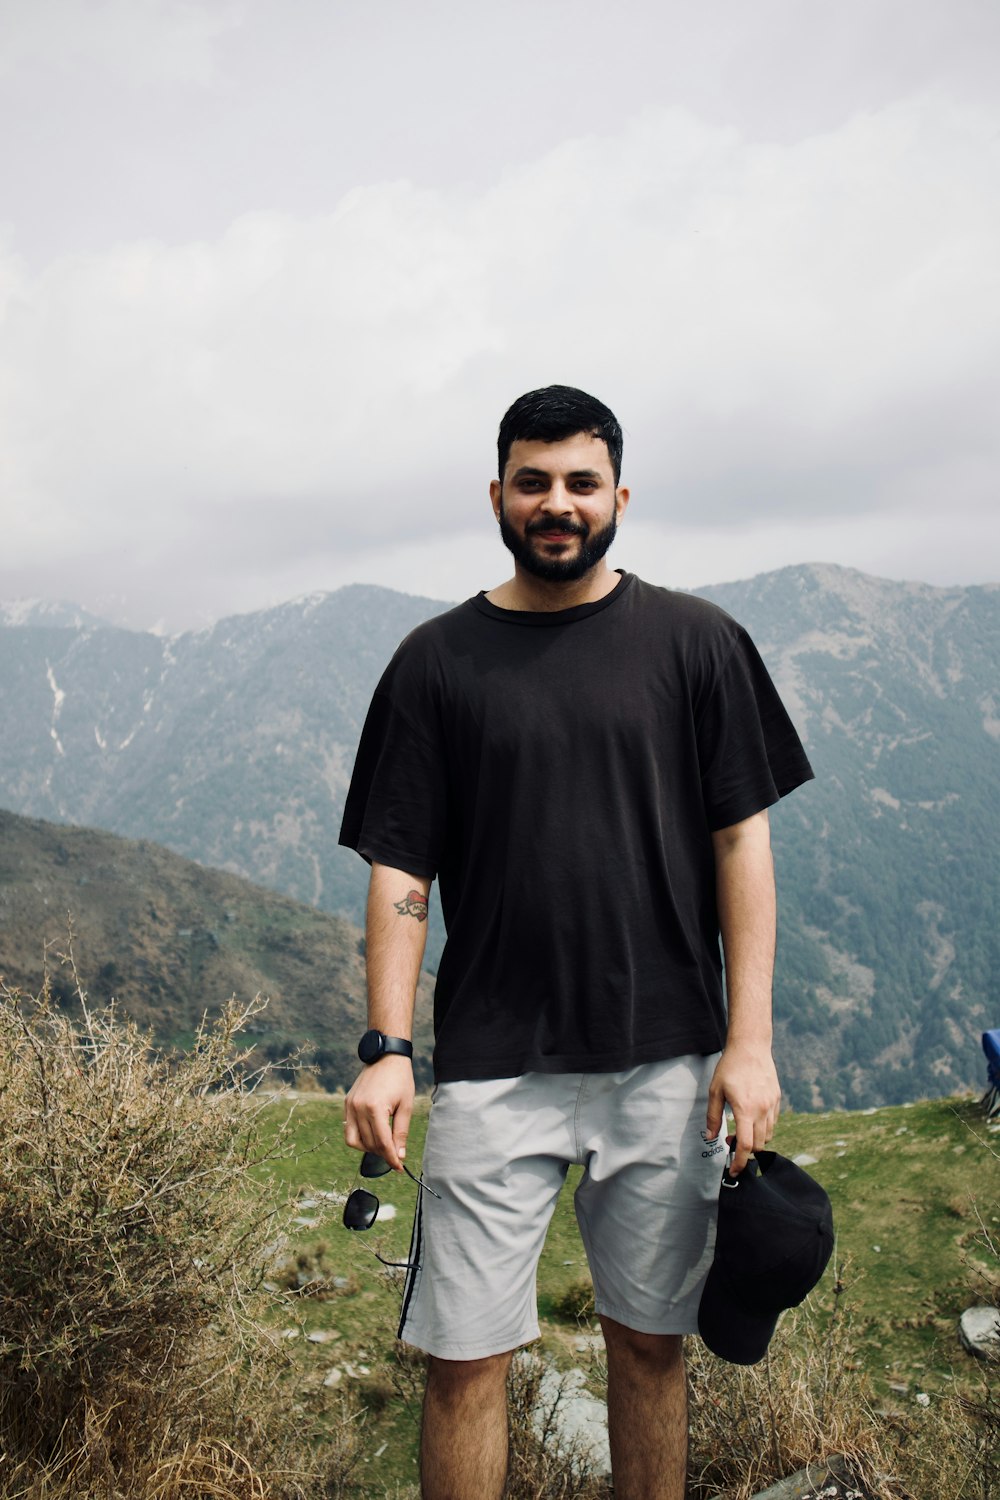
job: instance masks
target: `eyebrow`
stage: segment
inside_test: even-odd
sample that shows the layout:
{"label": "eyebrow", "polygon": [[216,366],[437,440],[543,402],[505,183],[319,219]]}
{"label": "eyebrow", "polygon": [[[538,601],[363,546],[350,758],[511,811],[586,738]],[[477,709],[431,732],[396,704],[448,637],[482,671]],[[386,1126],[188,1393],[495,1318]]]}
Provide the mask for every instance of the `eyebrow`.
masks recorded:
{"label": "eyebrow", "polygon": [[[522,466],[515,471],[511,477],[512,481],[522,477],[533,477],[547,479],[552,477],[551,472],[546,470],[530,466]],[[600,480],[601,476],[600,472],[592,469],[583,469],[570,472],[566,477],[570,479],[578,479],[582,478]]]}

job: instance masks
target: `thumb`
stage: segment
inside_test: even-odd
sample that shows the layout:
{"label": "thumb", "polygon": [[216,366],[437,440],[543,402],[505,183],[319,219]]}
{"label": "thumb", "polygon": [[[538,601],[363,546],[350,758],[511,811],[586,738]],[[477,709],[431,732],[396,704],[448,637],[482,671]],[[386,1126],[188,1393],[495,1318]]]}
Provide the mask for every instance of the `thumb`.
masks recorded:
{"label": "thumb", "polygon": [[724,1092],[713,1080],[709,1090],[708,1107],[706,1117],[706,1135],[709,1140],[714,1140],[720,1135],[723,1125]]}
{"label": "thumb", "polygon": [[400,1103],[393,1117],[393,1144],[400,1159],[404,1161],[406,1153],[406,1145],[412,1113],[412,1105],[410,1101]]}

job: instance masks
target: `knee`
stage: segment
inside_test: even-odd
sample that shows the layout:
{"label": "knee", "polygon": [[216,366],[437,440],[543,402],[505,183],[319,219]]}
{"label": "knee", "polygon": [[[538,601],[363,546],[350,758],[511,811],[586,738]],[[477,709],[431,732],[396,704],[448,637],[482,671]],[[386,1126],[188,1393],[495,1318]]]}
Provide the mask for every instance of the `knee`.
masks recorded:
{"label": "knee", "polygon": [[603,1316],[601,1322],[608,1353],[609,1362],[624,1360],[635,1366],[666,1371],[683,1365],[683,1339],[681,1335],[650,1334],[629,1328]]}
{"label": "knee", "polygon": [[513,1351],[470,1361],[452,1360],[431,1356],[428,1361],[427,1390],[430,1398],[446,1404],[456,1404],[470,1397],[480,1400],[488,1399],[491,1394],[504,1393]]}

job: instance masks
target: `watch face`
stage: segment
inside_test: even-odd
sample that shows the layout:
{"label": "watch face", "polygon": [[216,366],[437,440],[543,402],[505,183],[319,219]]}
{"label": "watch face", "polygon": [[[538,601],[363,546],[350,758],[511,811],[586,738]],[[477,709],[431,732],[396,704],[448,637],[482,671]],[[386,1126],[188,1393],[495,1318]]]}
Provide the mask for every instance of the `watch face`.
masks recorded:
{"label": "watch face", "polygon": [[384,1036],[378,1029],[371,1029],[364,1034],[358,1046],[358,1054],[361,1061],[367,1064],[376,1060],[382,1053],[384,1046]]}

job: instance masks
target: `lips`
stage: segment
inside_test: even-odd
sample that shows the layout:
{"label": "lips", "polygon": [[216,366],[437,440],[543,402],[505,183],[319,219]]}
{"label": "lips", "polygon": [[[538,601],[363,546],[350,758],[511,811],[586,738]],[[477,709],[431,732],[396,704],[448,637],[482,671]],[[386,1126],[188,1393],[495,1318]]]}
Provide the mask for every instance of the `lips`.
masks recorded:
{"label": "lips", "polygon": [[526,535],[537,537],[545,541],[563,541],[575,536],[583,536],[586,528],[568,525],[560,526],[534,524],[526,528]]}

